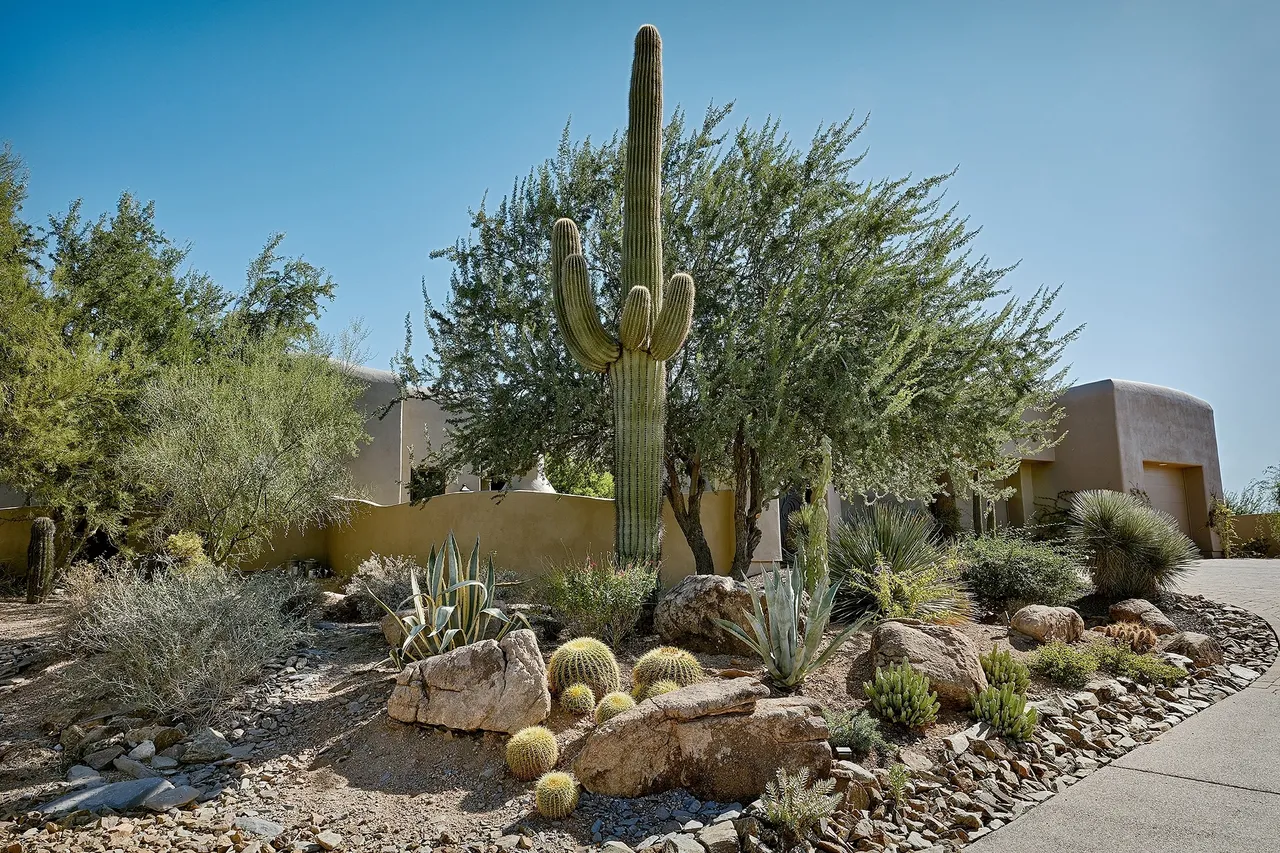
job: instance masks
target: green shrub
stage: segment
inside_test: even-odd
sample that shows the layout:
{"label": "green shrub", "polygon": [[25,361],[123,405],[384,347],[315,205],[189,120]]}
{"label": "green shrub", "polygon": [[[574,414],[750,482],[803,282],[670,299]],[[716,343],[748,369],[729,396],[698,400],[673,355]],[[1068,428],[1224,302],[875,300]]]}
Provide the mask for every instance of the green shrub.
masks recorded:
{"label": "green shrub", "polygon": [[226,709],[243,686],[259,678],[264,665],[293,646],[305,634],[305,619],[317,600],[319,588],[309,580],[275,571],[257,572],[243,579],[213,567],[201,572],[145,571],[135,563],[119,558],[108,563],[76,565],[67,575],[67,641],[85,663],[74,668],[69,682],[88,699],[106,698],[122,707],[136,707],[153,716],[183,715],[208,721]]}
{"label": "green shrub", "polygon": [[834,747],[844,747],[849,749],[857,759],[861,760],[873,750],[882,753],[887,752],[889,745],[881,733],[878,721],[865,711],[833,710],[824,709],[822,713],[829,730],[829,742]]}
{"label": "green shrub", "polygon": [[633,633],[646,605],[658,587],[658,574],[655,567],[641,565],[617,566],[612,557],[602,560],[589,557],[584,561],[554,565],[541,582],[541,598],[559,614],[574,634],[599,637],[612,645],[617,646]]}
{"label": "green shrub", "polygon": [[1025,694],[1029,685],[1029,673],[1026,666],[1013,658],[1008,651],[992,648],[988,654],[980,656],[980,661],[989,684],[996,687],[1011,685],[1016,693]]}
{"label": "green shrub", "polygon": [[784,838],[786,849],[803,841],[820,822],[831,817],[840,806],[842,797],[832,794],[836,782],[834,778],[816,780],[810,785],[808,768],[802,767],[793,774],[780,767],[774,779],[767,782],[765,792],[761,800],[768,822],[779,829]]}
{"label": "green shrub", "polygon": [[903,662],[876,669],[873,682],[864,682],[864,690],[870,701],[869,707],[874,714],[887,722],[896,723],[912,730],[922,730],[935,720],[940,709],[936,692],[931,691],[927,676],[913,669],[908,661]]}
{"label": "green shrub", "polygon": [[1007,683],[1001,686],[990,686],[974,696],[972,710],[975,719],[989,724],[1000,734],[1017,741],[1024,741],[1030,738],[1038,721],[1038,714],[1034,708],[1030,709],[1026,708],[1026,698],[1024,694],[1015,690],[1012,684]]}
{"label": "green shrub", "polygon": [[[420,660],[489,638],[501,640],[517,624],[529,625],[523,615],[508,616],[496,606],[497,575],[491,556],[482,567],[480,560],[480,545],[477,541],[464,567],[454,537],[451,531],[439,552],[433,548],[421,579],[416,566],[409,566],[410,596],[394,607],[383,600],[375,598],[385,610],[399,621],[403,640],[399,648],[391,650],[392,661],[400,667],[404,660]],[[401,616],[399,612],[407,608],[413,610],[409,616]]]}
{"label": "green shrub", "polygon": [[1109,600],[1149,596],[1155,592],[1175,586],[1180,577],[1200,555],[1194,543],[1180,531],[1171,517],[1150,507],[1136,496],[1117,492],[1096,490],[1076,493],[1071,499],[1070,528],[1072,537],[1085,550],[1087,567],[1097,592]]}
{"label": "green shrub", "polygon": [[182,531],[168,536],[165,541],[164,554],[172,559],[174,568],[183,571],[199,571],[209,566],[211,562],[204,550],[203,540],[197,533],[190,531]]}
{"label": "green shrub", "polygon": [[1090,644],[1089,652],[1097,660],[1099,669],[1112,675],[1127,677],[1143,683],[1153,684],[1172,685],[1184,678],[1186,674],[1181,668],[1165,662],[1152,654],[1138,654],[1127,642],[1107,639],[1099,639]]}
{"label": "green shrub", "polygon": [[882,619],[907,617],[936,622],[954,621],[968,617],[972,605],[960,579],[958,562],[948,558],[939,545],[934,523],[930,516],[894,505],[878,505],[838,525],[831,544],[829,559],[832,579],[842,587],[835,609],[837,618],[847,622],[863,614],[871,614]]}
{"label": "green shrub", "polygon": [[1033,653],[1029,667],[1032,672],[1055,682],[1074,688],[1082,687],[1097,670],[1099,666],[1099,662],[1091,647],[1075,647],[1057,640],[1042,646]]}
{"label": "green shrub", "polygon": [[800,685],[809,673],[821,667],[864,623],[862,619],[849,625],[820,651],[824,633],[829,622],[838,586],[829,586],[827,574],[820,576],[805,608],[806,563],[802,552],[797,554],[792,568],[776,566],[764,573],[762,596],[752,596],[753,613],[747,614],[750,634],[738,625],[723,619],[715,619],[718,625],[750,647],[760,656],[771,679],[782,689],[791,689]]}
{"label": "green shrub", "polygon": [[343,591],[354,604],[355,610],[363,621],[377,621],[387,612],[382,603],[399,603],[410,599],[413,594],[410,577],[411,573],[422,574],[423,570],[412,557],[370,555],[357,567],[356,571],[344,587]]}
{"label": "green shrub", "polygon": [[1011,604],[1039,604],[1058,606],[1067,603],[1077,596],[1083,586],[1081,571],[1083,559],[1079,549],[1067,543],[1034,540],[1021,535],[1001,531],[992,535],[968,538],[957,545],[957,556],[962,568],[962,578],[975,598],[994,611],[998,611]]}

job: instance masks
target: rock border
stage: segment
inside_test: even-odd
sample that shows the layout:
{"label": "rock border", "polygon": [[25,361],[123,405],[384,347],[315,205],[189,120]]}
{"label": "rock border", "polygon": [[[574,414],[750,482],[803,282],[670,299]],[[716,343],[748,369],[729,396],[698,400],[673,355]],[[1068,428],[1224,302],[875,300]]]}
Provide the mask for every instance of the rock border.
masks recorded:
{"label": "rock border", "polygon": [[[940,765],[907,748],[899,757],[911,774],[903,804],[894,810],[885,797],[888,771],[837,760],[832,768],[841,792],[864,808],[843,810],[819,829],[823,851],[874,851],[878,853],[951,853],[1011,822],[1097,770],[1165,732],[1192,715],[1247,687],[1275,662],[1280,644],[1269,622],[1246,609],[1196,596],[1175,595],[1169,610],[1196,613],[1207,625],[1205,631],[1223,647],[1224,664],[1190,669],[1188,677],[1172,688],[1143,685],[1126,678],[1099,677],[1077,692],[1065,690],[1033,703],[1041,711],[1041,723],[1030,742],[1013,746],[979,724],[945,739],[948,745]],[[739,837],[733,847],[721,832],[712,847],[699,831],[672,833],[636,850],[660,850],[664,853],[776,853],[772,832],[764,820],[762,805],[758,800],[732,821]],[[632,849],[613,841],[608,853],[625,853]]]}

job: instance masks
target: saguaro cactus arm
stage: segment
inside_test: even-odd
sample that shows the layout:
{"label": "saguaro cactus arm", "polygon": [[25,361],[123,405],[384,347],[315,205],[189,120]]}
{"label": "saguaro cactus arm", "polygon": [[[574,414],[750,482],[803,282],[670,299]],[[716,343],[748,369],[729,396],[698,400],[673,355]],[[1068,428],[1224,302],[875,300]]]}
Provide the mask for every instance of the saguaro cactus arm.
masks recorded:
{"label": "saguaro cactus arm", "polygon": [[652,296],[647,288],[637,285],[628,292],[621,314],[619,326],[619,339],[622,346],[627,349],[647,349],[652,327]]}
{"label": "saguaro cactus arm", "polygon": [[552,280],[556,318],[571,356],[585,368],[597,372],[605,372],[611,362],[618,357],[619,346],[604,330],[595,307],[594,297],[582,252],[580,235],[577,226],[571,219],[561,218],[554,223],[552,238]]}
{"label": "saguaro cactus arm", "polygon": [[672,277],[666,296],[666,301],[658,315],[651,337],[650,352],[653,358],[665,361],[674,355],[683,345],[691,327],[694,298],[694,284],[690,275],[683,273],[677,273]]}

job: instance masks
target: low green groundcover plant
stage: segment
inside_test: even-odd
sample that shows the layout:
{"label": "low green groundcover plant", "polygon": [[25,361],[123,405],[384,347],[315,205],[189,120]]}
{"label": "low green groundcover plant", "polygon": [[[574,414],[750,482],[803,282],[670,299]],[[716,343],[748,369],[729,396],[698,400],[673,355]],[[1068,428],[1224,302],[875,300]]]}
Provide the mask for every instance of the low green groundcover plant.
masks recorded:
{"label": "low green groundcover plant", "polygon": [[1171,685],[1183,679],[1186,673],[1178,667],[1165,662],[1153,654],[1137,654],[1126,644],[1104,638],[1100,638],[1086,645],[1070,645],[1057,641],[1044,645],[1033,654],[1030,665],[1032,672],[1068,687],[1081,687],[1098,671],[1117,676],[1124,676],[1143,683]]}
{"label": "low green groundcover plant", "polygon": [[1029,666],[1033,673],[1065,686],[1076,688],[1082,687],[1098,668],[1098,661],[1090,647],[1068,645],[1060,641],[1053,641],[1042,646],[1032,655]]}
{"label": "low green groundcover plant", "polygon": [[823,709],[823,715],[829,730],[829,741],[832,746],[848,748],[857,759],[863,759],[873,750],[881,754],[887,753],[889,745],[881,733],[878,721],[865,711],[835,710]]}
{"label": "low green groundcover plant", "polygon": [[986,607],[997,612],[1011,605],[1036,604],[1059,606],[1073,600],[1084,587],[1082,551],[1077,547],[1067,542],[1039,541],[1017,533],[1002,530],[993,534],[965,539],[956,546],[955,552],[962,569],[962,578],[973,596]]}

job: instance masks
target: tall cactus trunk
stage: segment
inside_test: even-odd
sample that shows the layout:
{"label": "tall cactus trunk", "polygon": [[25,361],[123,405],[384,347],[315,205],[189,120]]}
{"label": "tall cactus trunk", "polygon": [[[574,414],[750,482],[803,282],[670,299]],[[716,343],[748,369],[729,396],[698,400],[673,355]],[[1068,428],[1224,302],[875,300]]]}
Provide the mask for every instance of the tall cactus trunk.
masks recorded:
{"label": "tall cactus trunk", "polygon": [[32,521],[28,550],[27,604],[43,603],[52,590],[55,560],[55,550],[54,546],[55,524],[50,517],[38,517]]}
{"label": "tall cactus trunk", "polygon": [[661,558],[665,400],[665,364],[641,350],[623,350],[619,358],[610,366],[609,373],[613,389],[615,429],[614,446],[615,505],[616,509],[615,550],[629,562],[657,563]]}
{"label": "tall cactus trunk", "polygon": [[686,273],[673,274],[668,289],[663,286],[661,207],[662,84],[661,39],[655,28],[647,24],[637,32],[630,87],[625,179],[621,282],[625,295],[616,337],[603,330],[577,227],[571,219],[558,219],[552,233],[552,270],[555,312],[568,351],[586,369],[608,373],[613,388],[615,425],[614,465],[616,518],[615,545],[620,563],[657,563],[661,558],[665,401],[665,361],[681,349],[691,325],[694,294],[693,280]]}

